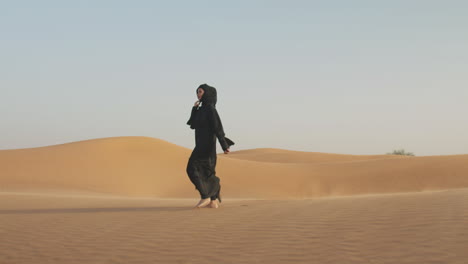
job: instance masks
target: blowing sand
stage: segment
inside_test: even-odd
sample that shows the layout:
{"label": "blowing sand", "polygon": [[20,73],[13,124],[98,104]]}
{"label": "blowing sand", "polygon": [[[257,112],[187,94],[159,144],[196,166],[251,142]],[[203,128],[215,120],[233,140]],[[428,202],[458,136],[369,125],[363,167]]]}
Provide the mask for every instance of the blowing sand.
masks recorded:
{"label": "blowing sand", "polygon": [[191,209],[199,197],[185,174],[186,163],[191,151],[158,139],[143,137],[121,137],[83,141],[46,147],[0,151],[0,263],[466,263],[468,256],[468,155],[413,157],[405,157],[382,155],[367,156],[301,152],[272,149],[258,149],[233,152],[228,155],[219,155],[217,174],[221,177],[223,201],[219,209]]}

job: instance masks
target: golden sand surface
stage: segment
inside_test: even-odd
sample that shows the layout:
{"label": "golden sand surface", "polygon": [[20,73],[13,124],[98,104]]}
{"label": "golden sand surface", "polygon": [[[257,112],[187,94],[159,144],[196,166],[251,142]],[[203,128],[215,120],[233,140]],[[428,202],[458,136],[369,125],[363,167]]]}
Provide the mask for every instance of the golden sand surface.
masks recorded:
{"label": "golden sand surface", "polygon": [[184,171],[191,150],[155,138],[145,137],[113,137],[35,148],[7,150],[0,150],[0,263],[283,263],[466,263],[468,253],[468,155],[408,157],[385,155],[349,155],[292,151],[277,149],[251,149],[218,155],[217,175],[221,178],[223,201],[218,209],[205,208],[193,209],[199,197]]}
{"label": "golden sand surface", "polygon": [[337,197],[296,200],[256,200],[226,199],[218,209],[191,209],[197,200],[187,199],[134,198],[84,194],[66,195],[62,193],[0,193],[0,263],[195,263],[415,263],[465,263],[468,258],[468,189],[442,191]]}

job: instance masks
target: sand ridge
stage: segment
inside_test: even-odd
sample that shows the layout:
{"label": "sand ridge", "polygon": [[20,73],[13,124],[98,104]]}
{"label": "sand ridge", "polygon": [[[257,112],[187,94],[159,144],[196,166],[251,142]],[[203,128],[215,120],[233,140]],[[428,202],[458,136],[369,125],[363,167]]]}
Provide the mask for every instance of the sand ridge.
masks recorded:
{"label": "sand ridge", "polygon": [[[413,192],[464,188],[468,187],[468,155],[413,157],[397,157],[390,155],[349,155],[299,152],[271,149],[255,149],[218,155],[217,175],[221,178],[224,196],[234,198],[285,199],[298,199],[329,196],[375,194],[401,192]],[[0,181],[2,190],[59,190],[84,191],[133,196],[145,196],[165,198],[196,198],[197,194],[187,176],[185,170],[191,150],[159,139],[148,137],[113,137],[75,142],[71,143],[37,148],[9,150],[0,150]]]}

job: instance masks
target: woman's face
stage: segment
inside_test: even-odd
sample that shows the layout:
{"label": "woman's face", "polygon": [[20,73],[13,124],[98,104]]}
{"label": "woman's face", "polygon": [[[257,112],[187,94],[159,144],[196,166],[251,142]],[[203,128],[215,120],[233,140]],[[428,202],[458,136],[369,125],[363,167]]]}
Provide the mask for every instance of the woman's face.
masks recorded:
{"label": "woman's face", "polygon": [[202,88],[198,88],[197,90],[197,94],[198,100],[202,100],[201,99],[204,93],[204,90]]}

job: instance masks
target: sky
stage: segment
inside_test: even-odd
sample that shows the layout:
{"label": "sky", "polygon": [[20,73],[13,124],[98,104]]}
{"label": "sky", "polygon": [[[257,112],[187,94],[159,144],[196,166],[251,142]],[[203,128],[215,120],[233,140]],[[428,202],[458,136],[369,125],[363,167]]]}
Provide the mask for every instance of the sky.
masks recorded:
{"label": "sky", "polygon": [[336,1],[262,0],[216,1],[121,1],[115,0],[49,1],[0,1],[0,149],[31,148],[91,139],[120,136],[143,136],[159,138],[190,149],[194,147],[194,132],[186,124],[196,97],[196,88],[205,82],[218,90],[217,109],[222,120],[226,136],[236,142],[231,151],[256,148],[278,148],[302,151],[351,154],[383,154],[402,148],[418,156],[468,154],[468,1],[397,0],[391,1]]}

